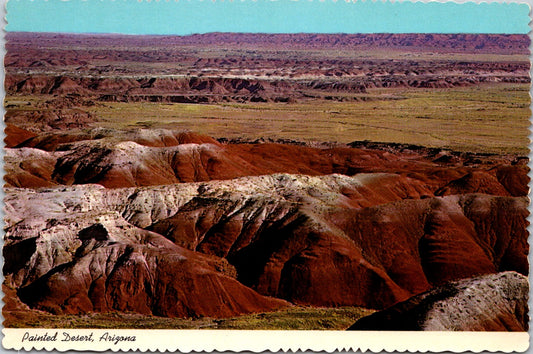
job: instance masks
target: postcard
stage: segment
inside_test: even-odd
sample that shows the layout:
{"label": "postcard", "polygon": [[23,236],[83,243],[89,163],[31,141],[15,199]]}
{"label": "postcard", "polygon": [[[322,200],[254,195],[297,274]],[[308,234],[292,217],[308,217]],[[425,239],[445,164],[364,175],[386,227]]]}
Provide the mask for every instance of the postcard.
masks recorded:
{"label": "postcard", "polygon": [[12,350],[263,351],[293,350],[446,351],[526,351],[529,345],[529,263],[528,259],[530,80],[529,3],[522,2],[497,3],[247,0],[243,1],[9,0],[6,5],[4,130],[3,347]]}

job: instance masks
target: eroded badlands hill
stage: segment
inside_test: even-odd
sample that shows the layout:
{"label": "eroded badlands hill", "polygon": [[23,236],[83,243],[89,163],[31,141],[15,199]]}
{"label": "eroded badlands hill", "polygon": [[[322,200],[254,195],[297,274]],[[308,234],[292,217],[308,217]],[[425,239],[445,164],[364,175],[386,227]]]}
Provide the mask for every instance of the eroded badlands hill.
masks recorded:
{"label": "eroded badlands hill", "polygon": [[[527,274],[527,167],[505,157],[464,155],[403,147],[388,151],[362,148],[321,148],[276,144],[222,144],[206,137],[160,131],[156,140],[140,133],[135,141],[118,142],[102,136],[99,140],[70,139],[61,144],[61,136],[31,137],[23,143],[34,147],[9,148],[6,160],[7,180],[13,187],[6,188],[6,241],[4,249],[6,283],[28,307],[58,314],[116,310],[175,317],[225,317],[244,313],[273,310],[296,304],[319,306],[353,305],[381,309],[451,280],[510,270]],[[116,132],[113,139],[132,138],[128,133]],[[173,161],[182,161],[178,168],[172,168]],[[149,182],[159,177],[158,187]]]}
{"label": "eroded badlands hill", "polygon": [[[415,198],[422,193],[395,176],[383,174],[363,175],[352,177],[337,175],[318,177],[283,175],[244,178],[225,182],[198,183],[146,188],[109,190],[93,185],[43,190],[9,190],[6,201],[8,214],[5,270],[10,285],[17,288],[21,300],[35,307],[57,313],[86,311],[125,310],[175,316],[220,316],[280,306],[280,302],[265,300],[246,286],[264,295],[285,299],[295,303],[322,306],[355,305],[378,308],[389,305],[448,280],[511,269],[527,273],[527,248],[525,226],[527,199],[481,195],[452,196],[443,198],[404,199],[408,192]],[[382,194],[368,189],[373,184],[381,186]],[[360,204],[373,205],[361,209]],[[243,306],[231,305],[232,301]]]}

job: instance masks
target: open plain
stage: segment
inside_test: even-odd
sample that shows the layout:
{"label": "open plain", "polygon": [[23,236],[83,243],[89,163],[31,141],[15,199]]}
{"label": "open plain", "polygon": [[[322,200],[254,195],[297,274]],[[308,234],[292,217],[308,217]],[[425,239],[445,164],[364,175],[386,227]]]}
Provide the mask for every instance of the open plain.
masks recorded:
{"label": "open plain", "polygon": [[[6,327],[85,327],[347,329],[359,318],[382,309],[353,328],[377,327],[389,317],[412,323],[412,329],[479,330],[526,330],[528,255],[528,216],[529,38],[525,35],[375,34],[371,35],[263,34],[214,33],[188,36],[141,36],[8,33],[6,49],[6,149],[5,160],[4,315]],[[450,325],[460,312],[476,310],[482,322],[463,319]],[[483,296],[485,288],[496,289],[493,296]],[[439,307],[447,311],[434,317]]]}

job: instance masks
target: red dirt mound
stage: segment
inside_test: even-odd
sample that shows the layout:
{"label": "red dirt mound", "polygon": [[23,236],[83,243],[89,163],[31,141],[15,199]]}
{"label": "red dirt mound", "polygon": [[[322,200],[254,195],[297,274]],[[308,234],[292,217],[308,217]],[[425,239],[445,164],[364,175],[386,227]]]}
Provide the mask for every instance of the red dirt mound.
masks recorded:
{"label": "red dirt mound", "polygon": [[6,155],[4,159],[5,163],[5,169],[6,173],[4,177],[7,186],[26,188],[34,188],[47,187],[57,185],[57,183],[53,181],[52,174],[57,161],[55,157],[46,152],[40,150],[27,148],[20,149],[6,149]]}
{"label": "red dirt mound", "polygon": [[510,194],[497,178],[489,173],[484,171],[473,171],[458,179],[452,181],[442,188],[436,191],[435,194],[440,196],[449,195],[469,193],[481,193],[505,196]]}
{"label": "red dirt mound", "polygon": [[529,184],[529,176],[528,178],[529,167],[522,165],[504,165],[496,167],[496,176],[501,184],[508,190],[511,195],[516,196],[528,195],[529,191],[528,182]]}

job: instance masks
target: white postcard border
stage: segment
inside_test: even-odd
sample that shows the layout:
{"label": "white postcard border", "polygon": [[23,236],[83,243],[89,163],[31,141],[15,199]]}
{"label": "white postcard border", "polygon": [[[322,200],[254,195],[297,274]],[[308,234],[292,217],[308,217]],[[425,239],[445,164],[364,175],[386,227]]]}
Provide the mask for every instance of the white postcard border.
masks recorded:
{"label": "white postcard border", "polygon": [[6,328],[2,331],[4,335],[2,343],[5,349],[20,350],[55,350],[62,351],[75,349],[81,351],[126,351],[130,350],[145,351],[179,351],[185,353],[196,351],[212,352],[233,351],[250,351],[254,352],[273,351],[321,351],[332,352],[338,350],[356,350],[377,352],[384,351],[425,351],[440,352],[445,351],[460,352],[469,351],[525,352],[529,346],[529,334],[525,332],[470,332],[406,331],[309,331],[291,330],[287,331],[249,330],[162,330],[76,329],[20,329]]}
{"label": "white postcard border", "polygon": [[[197,352],[249,351],[254,352],[304,351],[317,352],[324,351],[329,353],[341,350],[349,351],[394,352],[427,352],[506,352],[527,352],[530,346],[530,336],[528,332],[451,332],[429,331],[350,331],[252,330],[199,330],[107,329],[2,328],[2,349],[31,351],[32,350],[60,351],[75,350],[81,352],[94,351],[98,352],[135,351],[164,351],[188,353]],[[35,341],[23,340],[26,333],[30,336],[58,335],[55,341]],[[66,333],[69,337],[80,336],[90,336],[94,341],[65,341]],[[0,0],[1,26],[5,27],[5,8],[7,0]],[[533,0],[507,0],[506,3],[525,3],[533,8]],[[5,39],[1,38],[0,59],[3,65]],[[135,340],[107,340],[112,337],[135,337]],[[457,3],[471,2],[476,3],[485,2],[481,0],[452,0]],[[0,69],[0,82],[4,82],[4,72]],[[6,95],[2,84],[0,88],[1,96]],[[533,296],[530,296],[529,306],[533,308]],[[532,148],[529,167],[532,167],[533,153]],[[0,104],[0,113],[5,114],[4,108]],[[533,226],[527,228],[532,235]],[[1,135],[6,125],[2,123]],[[533,219],[531,215],[528,219],[533,225]],[[486,2],[503,2],[496,0],[489,0]],[[533,216],[533,205],[529,209]],[[530,270],[533,270],[530,256]],[[3,276],[0,271],[0,278],[3,282]],[[5,304],[0,299],[1,307]],[[447,0],[436,0],[441,3]],[[533,64],[533,54],[530,59]],[[3,200],[4,193],[0,191]],[[100,340],[106,334],[106,339]],[[4,155],[3,149],[0,154]]]}

